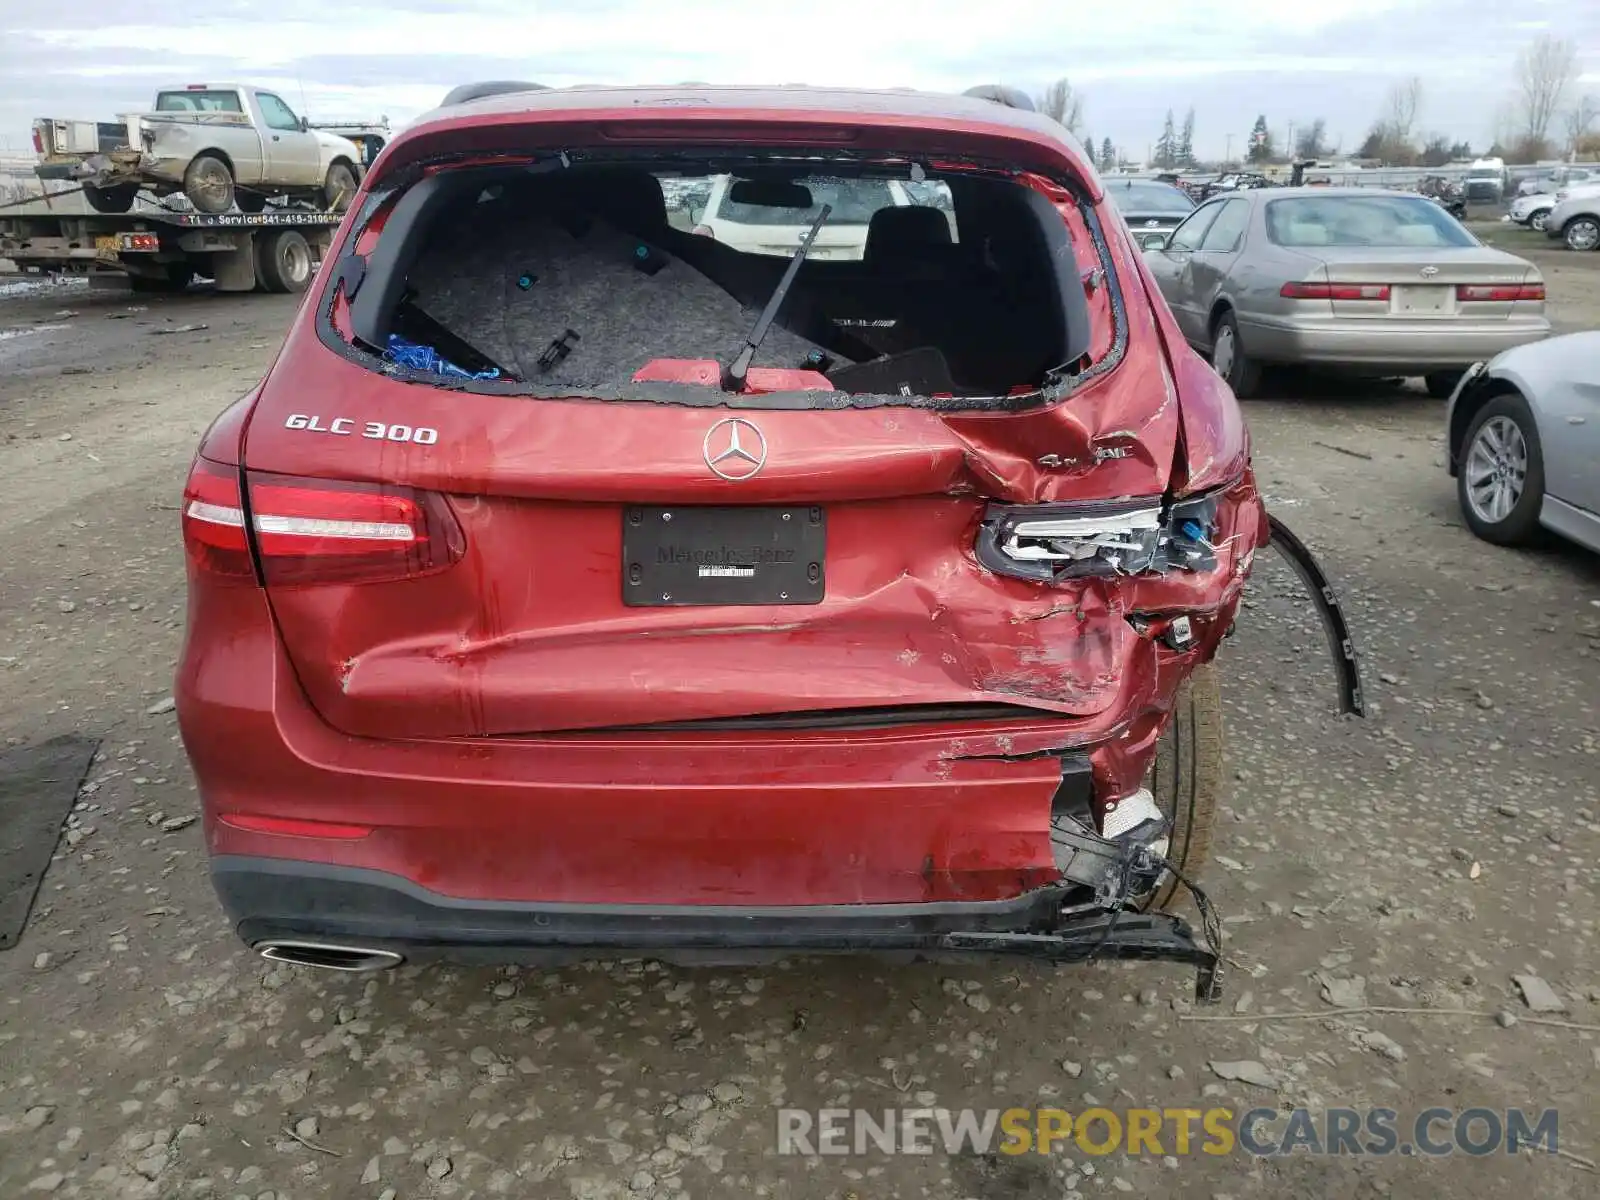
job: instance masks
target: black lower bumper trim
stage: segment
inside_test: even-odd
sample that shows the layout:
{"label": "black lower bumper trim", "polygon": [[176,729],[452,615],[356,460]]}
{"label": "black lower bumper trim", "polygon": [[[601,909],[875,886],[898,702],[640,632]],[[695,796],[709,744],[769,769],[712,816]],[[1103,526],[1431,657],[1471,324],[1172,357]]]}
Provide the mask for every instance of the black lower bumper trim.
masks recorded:
{"label": "black lower bumper trim", "polygon": [[1365,713],[1358,658],[1351,632],[1332,584],[1306,545],[1277,518],[1269,516],[1271,544],[1306,584],[1327,633],[1339,681],[1341,712],[1364,717]]}
{"label": "black lower bumper trim", "polygon": [[1005,933],[957,933],[946,936],[944,945],[955,950],[1019,955],[1062,964],[1085,962],[1099,958],[1176,961],[1197,967],[1196,999],[1203,1003],[1214,1003],[1221,995],[1221,965],[1217,954],[1196,939],[1185,921],[1167,914],[1097,913],[1068,921],[1049,934]]}
{"label": "black lower bumper trim", "polygon": [[897,953],[928,956],[972,954],[1019,955],[1065,964],[1099,957],[1167,960],[1197,966],[1208,993],[1215,990],[1216,956],[1196,942],[1187,925],[1176,917],[1127,913],[1063,917],[1064,888],[1052,884],[1003,901],[788,906],[586,905],[465,900],[431,892],[402,877],[373,870],[268,858],[218,856],[212,860],[213,883],[242,940],[252,945],[275,940],[320,940],[398,953],[405,957],[506,961],[609,956],[757,958],[792,953]]}

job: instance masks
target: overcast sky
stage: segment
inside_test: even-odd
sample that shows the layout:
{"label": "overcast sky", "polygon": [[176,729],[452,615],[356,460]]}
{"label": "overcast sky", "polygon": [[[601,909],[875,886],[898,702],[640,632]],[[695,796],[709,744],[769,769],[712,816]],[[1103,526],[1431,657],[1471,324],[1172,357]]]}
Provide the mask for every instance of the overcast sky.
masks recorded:
{"label": "overcast sky", "polygon": [[400,0],[348,3],[335,0],[5,0],[0,5],[0,151],[27,151],[34,116],[101,118],[146,107],[158,85],[228,79],[271,86],[311,119],[388,116],[397,124],[433,107],[448,88],[472,79],[523,78],[550,84],[708,82],[920,87],[947,91],[999,80],[1037,91],[1064,74],[1086,95],[1086,128],[1140,156],[1157,135],[1166,109],[1197,109],[1196,150],[1203,156],[1220,156],[1231,133],[1236,154],[1258,113],[1264,113],[1281,142],[1290,124],[1321,116],[1348,150],[1359,144],[1392,80],[1415,73],[1425,81],[1418,131],[1439,131],[1483,149],[1512,90],[1512,65],[1518,49],[1544,31],[1570,38],[1581,48],[1585,76],[1573,90],[1600,96],[1600,2],[1583,0],[1151,0],[1120,6],[1069,0],[798,0],[782,4],[752,0]]}

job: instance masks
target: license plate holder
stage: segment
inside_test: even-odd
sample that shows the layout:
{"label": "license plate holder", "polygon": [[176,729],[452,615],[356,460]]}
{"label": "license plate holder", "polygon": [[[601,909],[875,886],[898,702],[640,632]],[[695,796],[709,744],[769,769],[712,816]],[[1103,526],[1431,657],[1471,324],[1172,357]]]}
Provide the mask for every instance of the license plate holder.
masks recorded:
{"label": "license plate holder", "polygon": [[1447,285],[1403,285],[1392,288],[1393,312],[1410,315],[1444,315],[1452,313],[1454,289]]}
{"label": "license plate holder", "polygon": [[818,604],[825,595],[826,511],[820,506],[691,506],[625,507],[622,518],[622,585],[624,605],[640,607],[719,605]]}

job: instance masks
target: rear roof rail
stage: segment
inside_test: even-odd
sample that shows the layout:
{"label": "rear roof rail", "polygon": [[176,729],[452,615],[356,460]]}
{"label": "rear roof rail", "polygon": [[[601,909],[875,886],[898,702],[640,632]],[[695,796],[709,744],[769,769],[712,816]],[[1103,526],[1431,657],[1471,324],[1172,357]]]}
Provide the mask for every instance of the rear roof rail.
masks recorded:
{"label": "rear roof rail", "polygon": [[540,90],[549,90],[547,86],[539,83],[524,81],[484,81],[460,85],[450,91],[442,101],[440,107],[447,107],[493,96]]}

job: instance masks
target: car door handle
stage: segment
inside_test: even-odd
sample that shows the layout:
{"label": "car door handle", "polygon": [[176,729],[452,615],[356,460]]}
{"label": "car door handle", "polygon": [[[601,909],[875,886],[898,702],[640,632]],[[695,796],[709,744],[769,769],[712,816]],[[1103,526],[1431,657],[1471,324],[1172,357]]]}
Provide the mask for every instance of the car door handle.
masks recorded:
{"label": "car door handle", "polygon": [[281,140],[280,135],[274,134],[271,139],[272,141],[277,142]]}

